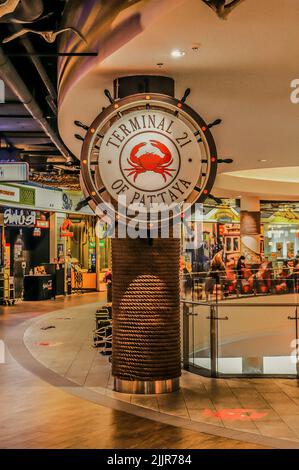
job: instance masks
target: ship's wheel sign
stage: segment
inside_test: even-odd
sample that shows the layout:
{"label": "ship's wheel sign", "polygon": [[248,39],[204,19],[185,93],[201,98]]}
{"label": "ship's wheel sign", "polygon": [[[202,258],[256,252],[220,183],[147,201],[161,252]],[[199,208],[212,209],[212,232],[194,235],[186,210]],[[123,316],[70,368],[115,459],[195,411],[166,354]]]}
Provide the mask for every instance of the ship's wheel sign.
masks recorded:
{"label": "ship's wheel sign", "polygon": [[201,170],[201,152],[196,138],[180,119],[160,111],[152,111],[145,113],[141,111],[124,116],[109,128],[103,139],[98,155],[99,170],[103,183],[111,197],[116,200],[120,195],[126,196],[126,202],[128,206],[135,203],[143,204],[147,207],[153,206],[154,203],[170,205],[184,201],[192,191],[199,178]]}
{"label": "ship's wheel sign", "polygon": [[85,195],[94,211],[103,202],[117,209],[120,198],[127,208],[137,204],[151,210],[154,205],[175,206],[179,207],[185,202],[192,204],[198,200],[202,201],[208,194],[215,179],[217,167],[217,157],[215,144],[208,127],[198,114],[186,105],[173,98],[164,95],[154,94],[150,96],[140,94],[121,99],[104,110],[91,125],[84,141],[81,158],[81,183]]}

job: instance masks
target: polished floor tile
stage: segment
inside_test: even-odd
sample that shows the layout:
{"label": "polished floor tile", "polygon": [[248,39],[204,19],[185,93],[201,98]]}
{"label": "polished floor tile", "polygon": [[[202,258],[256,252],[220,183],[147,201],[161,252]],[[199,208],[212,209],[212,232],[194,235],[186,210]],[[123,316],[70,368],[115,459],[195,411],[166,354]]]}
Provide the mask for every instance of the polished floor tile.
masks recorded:
{"label": "polished floor tile", "polygon": [[[0,391],[0,407],[8,407],[16,401],[15,412],[19,413],[22,422],[27,419],[19,435],[7,409],[2,421],[6,433],[0,431],[0,447],[10,446],[42,447],[46,441],[50,448],[60,447],[75,448],[80,444],[87,448],[94,446],[108,447],[113,445],[167,447],[209,446],[213,447],[242,446],[238,441],[238,436],[255,436],[259,439],[266,437],[297,442],[298,437],[299,413],[298,382],[290,380],[270,379],[213,379],[199,376],[183,371],[181,383],[182,387],[178,393],[153,396],[141,396],[120,394],[113,391],[113,379],[108,358],[100,355],[98,350],[93,348],[92,339],[95,311],[104,296],[99,295],[79,296],[69,302],[51,302],[38,308],[38,313],[32,314],[32,304],[21,313],[20,321],[37,317],[25,332],[24,342],[33,357],[47,368],[69,380],[80,390],[87,390],[99,397],[104,396],[122,403],[121,409],[126,409],[126,413],[68,395],[64,391],[53,387],[35,377],[13,361],[0,370]],[[180,428],[182,424],[207,425],[212,435],[216,428],[231,432],[232,440],[222,437],[214,437]],[[139,407],[148,417],[162,415],[173,421],[178,427],[173,427],[128,414],[130,407]],[[18,323],[6,309],[3,323],[0,316],[0,332],[5,332]],[[164,435],[155,438],[150,431],[146,437],[140,430],[143,425],[145,430],[151,424]],[[33,383],[40,382],[39,388],[48,398],[34,394],[36,399],[32,401]],[[85,415],[82,411],[90,406],[100,412],[102,420],[98,413]],[[63,416],[59,438],[50,434],[58,430],[59,415]],[[175,430],[176,445],[171,437],[165,434],[165,429]],[[36,417],[36,408],[39,414],[38,423],[27,418],[30,411]],[[22,400],[15,387],[22,388]],[[83,425],[82,430],[78,424],[78,414]],[[56,326],[48,330],[40,329],[50,325]],[[100,421],[102,432],[96,427]],[[86,425],[90,432],[82,432]],[[68,399],[78,410],[68,404]],[[68,426],[73,427],[73,432],[68,431]],[[59,404],[63,397],[62,410]],[[52,410],[57,405],[57,413]],[[42,346],[42,342],[50,344]]]}

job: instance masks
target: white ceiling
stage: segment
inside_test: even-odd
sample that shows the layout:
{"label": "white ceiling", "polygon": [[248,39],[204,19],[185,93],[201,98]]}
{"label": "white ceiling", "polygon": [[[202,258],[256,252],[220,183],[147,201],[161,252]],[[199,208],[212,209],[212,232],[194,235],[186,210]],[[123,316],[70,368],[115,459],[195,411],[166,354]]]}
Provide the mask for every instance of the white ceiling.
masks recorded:
{"label": "white ceiling", "polygon": [[[111,90],[113,78],[123,75],[144,73],[169,75],[176,80],[176,95],[180,97],[188,86],[193,90],[187,102],[198,111],[207,122],[219,117],[223,119],[222,125],[213,130],[220,156],[234,158],[233,165],[220,165],[220,172],[297,166],[299,154],[299,106],[290,102],[290,83],[295,78],[299,78],[298,62],[299,54],[299,0],[246,0],[232,12],[227,21],[220,20],[211,9],[199,0],[171,0],[172,8],[166,8],[166,0],[161,0],[162,11],[151,9],[151,15],[146,15],[146,8],[152,4],[158,9],[156,0],[149,0],[128,9],[116,20],[115,25],[135,10],[143,11],[143,31],[103,61],[97,63],[71,87],[60,106],[59,128],[62,136],[73,152],[79,154],[81,144],[72,137],[76,130],[71,124],[76,118],[89,124],[103,106],[107,104],[101,90],[108,86]],[[172,58],[170,52],[176,48],[183,50],[187,54],[179,59]],[[193,43],[201,44],[197,53],[192,50]],[[282,173],[288,182],[289,169]],[[163,61],[164,65],[160,70],[156,64]]]}
{"label": "white ceiling", "polygon": [[294,167],[267,168],[249,170],[244,170],[231,172],[227,172],[226,175],[230,176],[234,176],[239,178],[243,178],[259,180],[268,181],[286,182],[293,183],[299,183],[299,166]]}

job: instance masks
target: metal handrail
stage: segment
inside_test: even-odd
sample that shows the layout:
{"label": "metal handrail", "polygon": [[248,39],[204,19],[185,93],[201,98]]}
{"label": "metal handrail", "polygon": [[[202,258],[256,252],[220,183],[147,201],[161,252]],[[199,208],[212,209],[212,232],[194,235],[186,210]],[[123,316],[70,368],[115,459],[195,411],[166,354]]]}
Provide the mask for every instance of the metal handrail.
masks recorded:
{"label": "metal handrail", "polygon": [[[200,305],[208,307],[257,307],[256,303],[250,303],[238,302],[234,303],[230,302],[202,302],[194,301],[183,299],[181,299],[180,302],[186,304],[196,305]],[[262,303],[258,305],[258,306],[263,307],[295,307],[299,306],[299,303],[294,302],[292,303]]]}
{"label": "metal handrail", "polygon": [[[185,276],[198,276],[211,274],[213,273],[218,274],[222,272],[225,274],[226,270],[208,270],[206,271],[190,272],[186,273],[180,272],[180,276],[184,277]],[[260,271],[260,268],[251,268],[249,267],[244,269],[250,271],[254,274]],[[280,268],[267,268],[267,272],[273,273],[277,272]],[[237,272],[237,268],[235,266],[233,267],[227,267],[227,269],[229,269],[234,272]],[[293,269],[293,274],[294,272],[294,267],[292,268],[288,268],[289,270]],[[298,275],[299,275],[299,271],[296,271]]]}
{"label": "metal handrail", "polygon": [[[246,302],[204,302],[181,299],[179,300],[183,305],[183,363],[185,369],[189,370],[189,352],[190,330],[190,324],[189,320],[190,316],[198,316],[198,313],[194,313],[195,311],[194,307],[199,306],[204,306],[209,308],[210,314],[206,319],[209,320],[210,328],[209,334],[210,338],[210,357],[211,361],[210,370],[211,377],[217,377],[218,375],[217,367],[218,353],[218,322],[221,320],[229,320],[229,316],[221,317],[218,314],[218,307],[255,307],[253,308],[262,307],[294,307],[295,309],[294,316],[288,316],[288,320],[295,320],[296,339],[298,342],[298,323],[299,319],[298,314],[298,309],[299,303],[295,302],[275,303],[258,303],[260,304]],[[297,357],[297,377],[299,377],[299,357]],[[192,314],[188,311],[192,309]]]}
{"label": "metal handrail", "polygon": [[[215,272],[219,277],[219,284],[221,288],[221,294],[223,293],[229,295],[231,299],[234,298],[253,296],[269,296],[287,294],[299,295],[299,276],[298,272],[294,272],[288,277],[280,275],[275,276],[273,272],[268,272],[265,277],[258,278],[257,273],[252,273],[250,277],[242,279],[239,278],[235,271],[232,279],[223,272]],[[206,287],[207,278],[213,278],[212,272],[204,274],[205,276],[193,273],[187,274],[181,276],[181,282],[185,283],[187,284],[183,287],[184,295],[187,295],[187,291],[191,290],[193,299],[197,294],[196,288],[200,285],[204,288],[207,296]],[[249,282],[249,290],[243,292],[243,281],[247,283],[245,289]],[[277,288],[283,285],[285,282],[285,292],[278,292]],[[266,287],[266,291],[261,290],[262,285]],[[213,293],[208,289],[209,297]],[[232,286],[232,290],[230,292],[230,286]]]}

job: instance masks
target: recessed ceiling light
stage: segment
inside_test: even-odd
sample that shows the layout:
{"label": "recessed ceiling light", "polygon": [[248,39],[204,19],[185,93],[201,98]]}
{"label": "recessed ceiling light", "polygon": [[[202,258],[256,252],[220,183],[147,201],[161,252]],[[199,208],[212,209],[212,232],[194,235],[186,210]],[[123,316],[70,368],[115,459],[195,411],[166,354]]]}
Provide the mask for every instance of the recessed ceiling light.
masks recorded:
{"label": "recessed ceiling light", "polygon": [[263,163],[268,161],[265,159],[259,159],[258,161]]}
{"label": "recessed ceiling light", "polygon": [[192,50],[196,52],[199,50],[201,45],[198,43],[194,43],[192,46]]}
{"label": "recessed ceiling light", "polygon": [[175,58],[179,58],[184,56],[185,54],[185,52],[177,49],[175,49],[171,52],[171,56]]}

